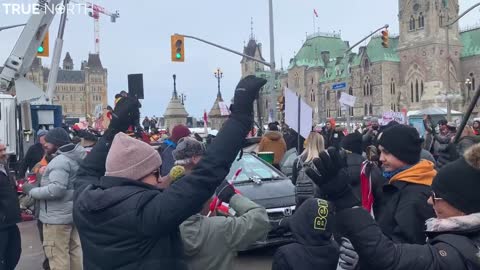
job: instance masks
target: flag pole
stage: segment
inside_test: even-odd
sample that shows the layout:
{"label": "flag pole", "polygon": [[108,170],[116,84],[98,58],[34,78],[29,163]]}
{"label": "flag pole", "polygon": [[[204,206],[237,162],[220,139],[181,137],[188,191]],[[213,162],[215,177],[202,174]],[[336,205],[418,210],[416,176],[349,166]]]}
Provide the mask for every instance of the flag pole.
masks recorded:
{"label": "flag pole", "polygon": [[314,13],[312,14],[313,22],[313,34],[315,34],[316,25],[315,18],[315,10],[314,8]]}

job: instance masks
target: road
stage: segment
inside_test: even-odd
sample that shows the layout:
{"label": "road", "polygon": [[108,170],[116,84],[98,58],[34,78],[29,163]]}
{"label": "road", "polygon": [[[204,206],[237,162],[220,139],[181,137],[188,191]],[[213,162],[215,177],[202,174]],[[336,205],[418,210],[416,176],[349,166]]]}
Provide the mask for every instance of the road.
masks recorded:
{"label": "road", "polygon": [[[19,263],[16,269],[19,270],[42,270],[41,264],[43,260],[43,253],[36,226],[36,221],[19,223],[22,239],[22,255]],[[240,254],[236,260],[234,270],[246,269],[255,270],[271,270],[271,259],[275,249],[261,249],[245,253]]]}

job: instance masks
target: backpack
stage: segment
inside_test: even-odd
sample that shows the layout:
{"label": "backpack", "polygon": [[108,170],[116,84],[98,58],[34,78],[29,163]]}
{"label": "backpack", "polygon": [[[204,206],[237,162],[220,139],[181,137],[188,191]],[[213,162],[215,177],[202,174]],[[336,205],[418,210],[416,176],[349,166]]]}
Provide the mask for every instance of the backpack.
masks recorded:
{"label": "backpack", "polygon": [[296,206],[297,208],[307,199],[315,197],[315,190],[316,186],[310,178],[306,173],[306,169],[312,166],[312,162],[304,162],[299,155],[296,166],[298,169],[298,174],[297,179],[295,185],[295,192]]}

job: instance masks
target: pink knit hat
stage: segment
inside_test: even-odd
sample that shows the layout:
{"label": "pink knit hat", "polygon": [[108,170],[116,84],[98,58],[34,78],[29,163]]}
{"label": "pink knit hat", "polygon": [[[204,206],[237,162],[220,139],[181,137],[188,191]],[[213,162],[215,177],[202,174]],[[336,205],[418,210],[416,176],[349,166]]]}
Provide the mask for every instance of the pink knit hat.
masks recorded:
{"label": "pink knit hat", "polygon": [[109,176],[125,178],[133,180],[140,180],[156,170],[158,170],[162,163],[159,153],[152,147],[146,143],[132,138],[123,133],[119,133],[115,136],[106,160],[106,171],[105,176]]}

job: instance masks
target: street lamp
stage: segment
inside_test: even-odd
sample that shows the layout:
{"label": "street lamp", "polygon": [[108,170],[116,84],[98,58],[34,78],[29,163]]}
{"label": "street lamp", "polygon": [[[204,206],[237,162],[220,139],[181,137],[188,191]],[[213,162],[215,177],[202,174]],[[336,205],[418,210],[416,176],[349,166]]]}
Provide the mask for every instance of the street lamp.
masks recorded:
{"label": "street lamp", "polygon": [[0,27],[0,31],[9,29],[19,27],[27,25],[25,24],[17,24],[19,25],[14,25],[2,27]]}
{"label": "street lamp", "polygon": [[470,93],[472,86],[472,80],[469,78],[467,78],[465,82],[467,92],[466,95],[466,99],[467,101],[470,100]]}
{"label": "street lamp", "polygon": [[181,93],[180,96],[181,104],[184,105],[185,100],[186,102],[187,96],[183,93]]}
{"label": "street lamp", "polygon": [[218,89],[217,98],[220,98],[220,100],[222,96],[221,95],[221,89],[220,84],[221,80],[223,77],[223,73],[220,68],[218,68],[214,71],[214,75],[217,80]]}

